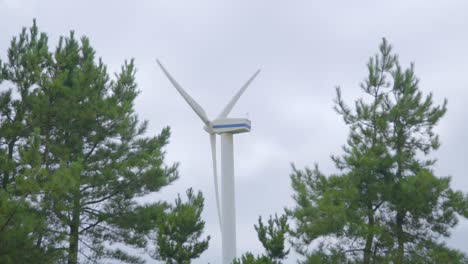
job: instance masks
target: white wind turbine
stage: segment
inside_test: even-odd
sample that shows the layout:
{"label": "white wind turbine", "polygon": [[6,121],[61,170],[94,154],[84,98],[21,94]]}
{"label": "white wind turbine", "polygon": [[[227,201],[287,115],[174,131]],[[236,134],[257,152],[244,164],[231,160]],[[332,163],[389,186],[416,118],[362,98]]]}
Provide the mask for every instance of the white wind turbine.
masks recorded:
{"label": "white wind turbine", "polygon": [[[254,74],[240,89],[229,102],[216,119],[210,121],[202,107],[188,94],[185,91],[169,73],[157,59],[157,62],[162,70],[173,85],[189,105],[205,124],[204,129],[210,134],[210,140],[212,156],[214,181],[216,203],[222,238],[222,256],[223,264],[230,264],[236,257],[236,232],[235,199],[234,165],[233,150],[233,134],[239,133],[250,132],[251,126],[250,120],[243,118],[227,118],[228,115],[240,97],[249,85],[261,71],[257,70]],[[216,134],[220,134],[221,138],[221,206],[219,199],[216,153]]]}

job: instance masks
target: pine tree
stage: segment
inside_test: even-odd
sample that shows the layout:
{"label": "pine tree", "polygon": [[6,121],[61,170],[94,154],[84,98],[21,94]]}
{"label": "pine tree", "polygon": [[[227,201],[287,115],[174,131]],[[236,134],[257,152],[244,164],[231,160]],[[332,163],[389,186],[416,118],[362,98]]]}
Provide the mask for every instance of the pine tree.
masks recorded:
{"label": "pine tree", "polygon": [[389,203],[390,210],[396,213],[393,220],[388,222],[392,226],[391,233],[396,239],[396,243],[392,246],[394,257],[396,263],[404,263],[406,256],[420,255],[435,248],[439,250],[445,247],[436,241],[442,236],[449,236],[449,229],[455,226],[458,221],[456,211],[466,216],[467,201],[462,193],[453,191],[450,187],[450,177],[436,177],[432,168],[436,161],[425,157],[439,147],[439,138],[432,130],[445,113],[447,101],[441,106],[434,106],[432,95],[424,96],[419,88],[419,82],[414,73],[414,65],[405,70],[396,62],[392,70],[393,85],[389,95],[384,98],[383,107],[388,116],[389,125],[385,135],[385,142],[392,151],[392,156],[394,168],[392,171],[393,181]]}
{"label": "pine tree", "polygon": [[204,205],[204,199],[201,192],[195,195],[192,189],[186,191],[187,197],[187,202],[183,203],[179,194],[175,201],[175,205],[169,208],[157,222],[156,239],[155,237],[156,249],[152,257],[158,260],[162,260],[169,264],[190,264],[191,260],[199,257],[208,247],[210,238],[209,236],[204,239],[201,239],[205,224],[201,217]]}
{"label": "pine tree", "polygon": [[286,236],[289,230],[289,226],[287,223],[287,216],[283,215],[279,217],[276,214],[275,217],[270,216],[270,217],[267,223],[269,225],[265,225],[260,216],[258,220],[258,225],[255,225],[254,227],[257,233],[259,241],[261,242],[266,252],[268,257],[275,261],[279,263],[286,258],[290,251],[285,249],[285,244]]}
{"label": "pine tree", "polygon": [[254,256],[252,253],[248,252],[244,254],[238,259],[234,260],[232,264],[277,264],[277,262],[275,262],[270,258],[269,257],[264,255],[258,256]]}
{"label": "pine tree", "polygon": [[[157,203],[151,206],[139,206],[133,199],[159,190],[177,178],[177,164],[168,166],[164,162],[164,148],[167,144],[170,134],[169,128],[164,128],[158,136],[145,137],[147,121],[140,122],[134,111],[133,102],[138,93],[135,77],[135,68],[133,60],[124,63],[120,72],[111,80],[103,62],[97,58],[88,38],[76,39],[72,31],[68,37],[61,37],[54,52],[49,52],[47,34],[40,33],[35,22],[28,32],[25,28],[18,38],[14,38],[8,51],[8,60],[0,63],[1,71],[0,80],[13,88],[0,93],[0,166],[1,196],[0,207],[9,209],[0,211],[0,248],[11,240],[11,235],[4,236],[4,230],[15,230],[15,225],[22,226],[13,237],[21,238],[26,247],[33,247],[37,252],[48,253],[70,264],[78,263],[79,259],[115,258],[125,262],[138,263],[142,260],[128,254],[114,243],[137,247],[145,247],[147,242],[145,236],[149,229],[146,216],[156,216],[164,209],[164,204]],[[10,221],[11,216],[21,220],[25,216],[25,224]],[[16,252],[5,252],[5,256],[10,256]],[[54,262],[51,258],[44,262],[49,263]]]}
{"label": "pine tree", "polygon": [[[432,130],[446,111],[446,100],[442,106],[433,106],[432,95],[424,96],[419,89],[413,66],[404,71],[399,64],[397,56],[392,53],[392,48],[384,39],[380,47],[380,52],[368,62],[368,77],[360,86],[367,97],[356,100],[354,109],[347,106],[342,98],[340,89],[337,90],[336,109],[350,128],[350,134],[342,157],[332,157],[341,174],[326,177],[317,169],[294,170],[291,176],[296,206],[287,211],[294,220],[296,228],[290,232],[294,238],[293,243],[298,252],[306,257],[306,263],[313,263],[313,259],[338,259],[342,262],[384,263],[391,261],[395,263],[412,263],[416,260],[434,260],[438,256],[451,256],[455,264],[466,258],[458,252],[448,249],[440,240],[440,236],[449,236],[449,229],[455,226],[459,215],[467,217],[468,199],[463,193],[450,189],[450,177],[436,177],[432,169],[435,161],[424,158],[439,146],[439,140]],[[323,245],[311,253],[308,246],[317,239]]]}
{"label": "pine tree", "polygon": [[287,215],[283,215],[279,217],[275,214],[274,219],[271,215],[265,226],[260,216],[258,220],[258,225],[253,225],[257,233],[259,240],[262,244],[266,253],[263,255],[255,256],[250,252],[244,253],[240,258],[235,260],[232,264],[281,264],[283,260],[285,260],[290,250],[286,248],[285,241],[286,243],[286,237],[289,231],[289,226],[287,222]]}

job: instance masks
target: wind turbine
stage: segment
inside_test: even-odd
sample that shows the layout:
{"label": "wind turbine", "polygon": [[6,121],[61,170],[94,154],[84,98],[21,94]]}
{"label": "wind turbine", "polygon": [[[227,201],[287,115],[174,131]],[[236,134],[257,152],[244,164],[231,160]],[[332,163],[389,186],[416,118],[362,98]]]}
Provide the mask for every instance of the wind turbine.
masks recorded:
{"label": "wind turbine", "polygon": [[[228,103],[215,120],[210,120],[203,109],[178,83],[163,66],[158,59],[157,62],[164,73],[173,85],[189,105],[205,124],[204,129],[209,133],[212,157],[214,182],[217,209],[222,238],[222,264],[230,264],[236,257],[236,231],[235,196],[234,166],[233,147],[233,134],[250,132],[251,126],[250,120],[243,118],[227,118],[228,115],[240,97],[255,78],[261,70],[257,70],[253,75],[240,89]],[[221,204],[220,204],[218,184],[217,168],[216,141],[216,134],[221,135]]]}

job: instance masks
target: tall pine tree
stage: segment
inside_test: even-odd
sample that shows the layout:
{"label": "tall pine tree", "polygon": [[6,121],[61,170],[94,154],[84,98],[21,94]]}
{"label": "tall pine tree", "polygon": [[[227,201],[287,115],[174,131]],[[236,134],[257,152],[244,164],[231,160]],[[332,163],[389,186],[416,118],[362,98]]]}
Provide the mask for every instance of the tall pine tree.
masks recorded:
{"label": "tall pine tree", "polygon": [[[404,71],[399,64],[397,56],[393,54],[391,46],[383,39],[379,54],[369,60],[368,67],[368,76],[360,86],[367,97],[356,100],[353,108],[347,107],[341,95],[341,91],[337,89],[336,109],[350,128],[350,134],[342,156],[333,158],[340,174],[327,177],[317,169],[294,170],[291,176],[296,206],[287,211],[294,220],[296,228],[291,231],[294,245],[298,252],[306,257],[306,263],[328,262],[399,263],[439,263],[444,259],[456,263],[466,261],[464,255],[446,247],[440,239],[441,236],[449,236],[449,230],[456,225],[459,214],[467,218],[467,195],[450,189],[450,177],[436,177],[432,168],[435,161],[425,158],[439,146],[438,136],[432,130],[446,111],[446,102],[441,106],[434,106],[432,95],[424,96],[419,89],[413,66]],[[310,251],[310,244],[317,240],[321,246],[315,250]]]}
{"label": "tall pine tree", "polygon": [[255,256],[250,252],[246,252],[238,259],[234,260],[233,264],[281,264],[287,257],[290,251],[285,245],[287,235],[289,231],[289,226],[287,222],[287,215],[282,215],[279,217],[275,214],[274,219],[270,214],[270,218],[265,225],[260,216],[258,220],[258,225],[254,225],[259,240],[263,246],[266,254]]}
{"label": "tall pine tree", "polygon": [[[145,136],[147,122],[138,120],[133,104],[138,92],[135,80],[135,68],[133,60],[124,63],[120,72],[111,80],[103,62],[97,58],[88,38],[76,39],[72,31],[68,37],[61,37],[53,53],[49,51],[47,36],[39,31],[35,21],[33,26],[12,40],[6,62],[0,62],[1,71],[0,78],[9,89],[2,89],[0,96],[0,209],[0,258],[11,259],[13,263],[18,254],[6,249],[18,246],[12,244],[12,237],[21,238],[21,247],[34,249],[40,255],[49,254],[44,261],[36,259],[35,263],[66,262],[70,264],[78,263],[79,259],[113,258],[128,262],[141,262],[138,258],[128,254],[117,246],[121,244],[137,247],[146,247],[145,235],[149,228],[145,216],[152,215],[157,216],[164,204],[140,207],[133,199],[159,190],[173,181],[178,177],[176,165],[166,165],[164,161],[164,150],[170,135],[169,128],[164,128],[159,135],[152,137]],[[24,251],[25,256],[34,251]]]}
{"label": "tall pine tree", "polygon": [[201,237],[204,229],[205,223],[201,218],[201,214],[204,206],[204,199],[200,191],[195,195],[192,189],[186,191],[187,197],[187,202],[183,203],[180,194],[176,199],[174,205],[168,208],[162,215],[157,222],[156,234],[153,239],[156,245],[154,253],[152,255],[153,258],[164,261],[169,264],[190,264],[192,260],[198,258],[208,247],[210,238],[209,236],[203,239]]}

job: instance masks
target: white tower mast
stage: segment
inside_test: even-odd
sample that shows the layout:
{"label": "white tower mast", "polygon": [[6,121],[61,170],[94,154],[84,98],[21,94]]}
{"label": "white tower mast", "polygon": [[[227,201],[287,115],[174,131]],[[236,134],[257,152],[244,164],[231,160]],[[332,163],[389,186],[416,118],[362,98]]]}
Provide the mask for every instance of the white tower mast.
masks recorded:
{"label": "white tower mast", "polygon": [[[239,133],[250,132],[251,127],[249,119],[237,118],[226,118],[242,94],[259,73],[259,70],[248,80],[234,96],[215,120],[210,121],[202,107],[192,98],[183,89],[164,67],[159,61],[157,61],[162,70],[180,94],[205,124],[204,128],[210,135],[210,140],[212,155],[213,169],[215,192],[218,215],[222,237],[222,264],[230,264],[236,257],[236,228],[235,195],[233,134]],[[217,174],[216,151],[216,134],[221,134],[221,205],[219,199],[219,195]]]}

